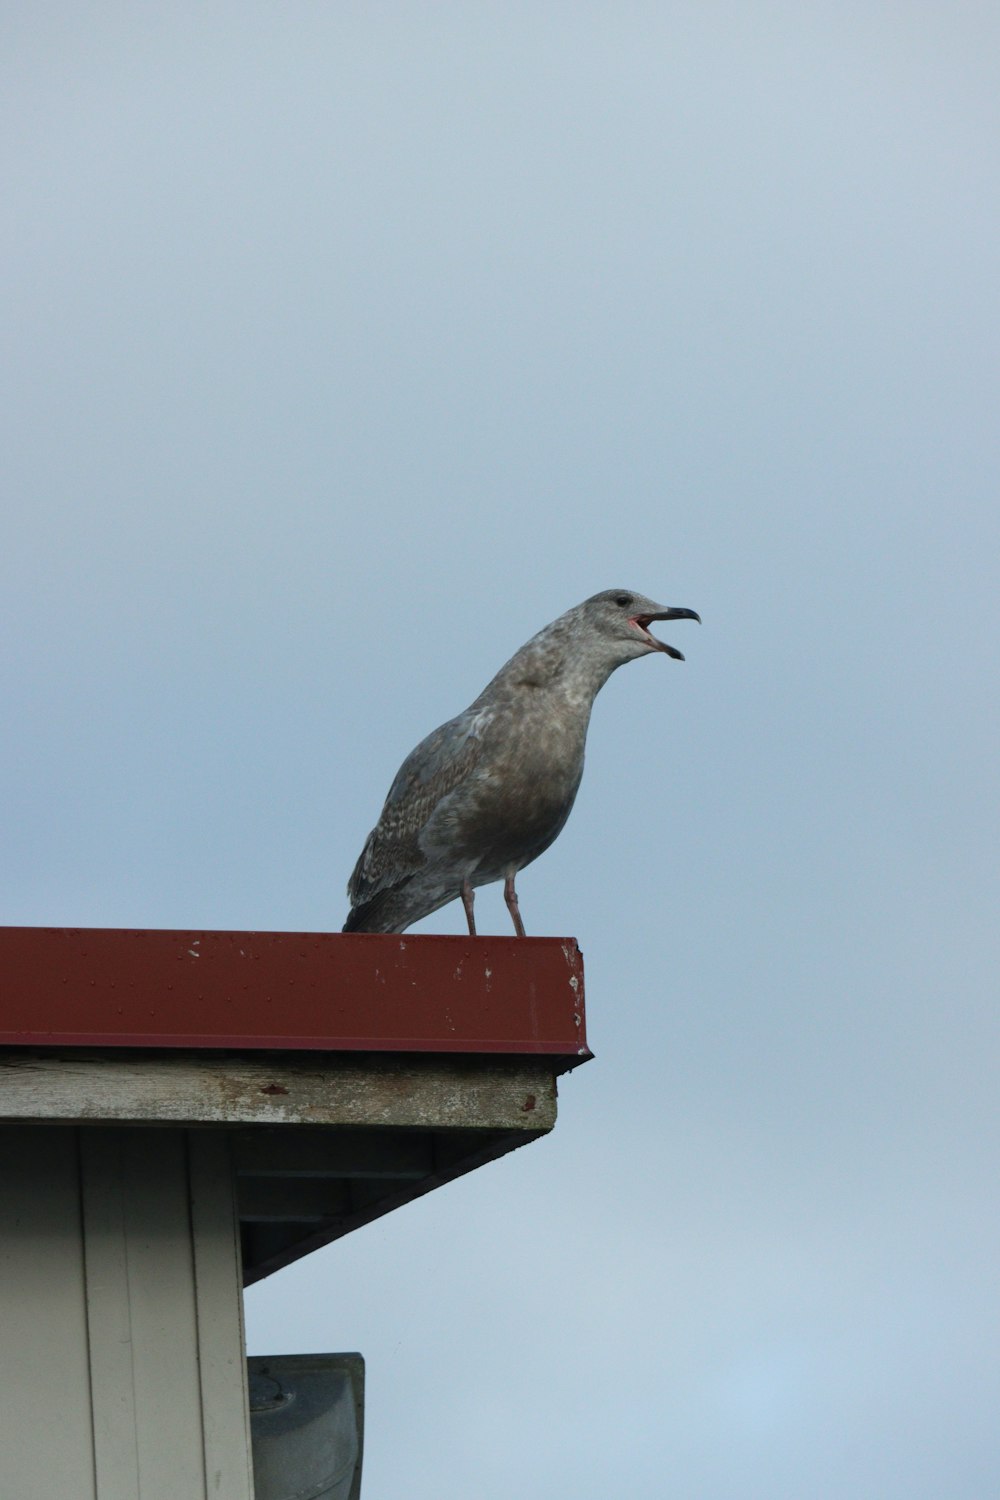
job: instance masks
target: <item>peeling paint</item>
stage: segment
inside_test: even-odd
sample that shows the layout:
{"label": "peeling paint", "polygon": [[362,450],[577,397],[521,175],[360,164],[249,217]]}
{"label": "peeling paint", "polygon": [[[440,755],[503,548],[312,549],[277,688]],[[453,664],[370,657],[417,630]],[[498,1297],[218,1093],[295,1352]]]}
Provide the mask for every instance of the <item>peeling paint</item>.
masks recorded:
{"label": "peeling paint", "polygon": [[[52,1045],[171,1048],[180,1046],[227,1051],[238,1045],[253,1053],[308,1049],[359,1052],[383,1049],[433,1053],[438,1035],[452,1051],[464,1036],[469,1054],[539,1052],[577,1062],[585,1030],[584,979],[580,954],[572,939],[516,941],[437,937],[409,940],[402,935],[342,939],[337,935],[221,933],[101,931],[91,934],[85,960],[71,931],[0,928],[0,970],[4,973],[0,1031],[5,1046]],[[258,1104],[272,1111],[281,1101],[266,1101],[256,1090],[276,1076],[268,1070],[253,1091]],[[210,955],[213,962],[196,974],[182,964]]]}

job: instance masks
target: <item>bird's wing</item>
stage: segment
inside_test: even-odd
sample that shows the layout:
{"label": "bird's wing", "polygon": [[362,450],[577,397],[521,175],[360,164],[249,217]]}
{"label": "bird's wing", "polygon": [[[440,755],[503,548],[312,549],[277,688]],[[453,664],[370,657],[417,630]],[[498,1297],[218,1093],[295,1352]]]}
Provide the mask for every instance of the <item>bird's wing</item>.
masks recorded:
{"label": "bird's wing", "polygon": [[407,757],[393,781],[378,823],[368,838],[348,884],[348,896],[353,906],[372,900],[375,895],[411,877],[427,862],[420,840],[421,833],[443,799],[473,772],[483,752],[483,735],[492,716],[489,711],[468,709],[427,736]]}

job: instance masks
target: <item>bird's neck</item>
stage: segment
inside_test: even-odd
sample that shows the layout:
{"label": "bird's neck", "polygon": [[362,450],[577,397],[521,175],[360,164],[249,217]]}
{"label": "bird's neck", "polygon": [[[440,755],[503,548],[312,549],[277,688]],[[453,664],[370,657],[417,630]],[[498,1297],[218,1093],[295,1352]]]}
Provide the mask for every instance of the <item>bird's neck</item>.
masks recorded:
{"label": "bird's neck", "polygon": [[480,698],[519,697],[536,693],[566,707],[587,719],[595,697],[620,662],[609,658],[605,650],[588,650],[586,645],[570,638],[570,632],[558,629],[562,621],[557,621],[534,637],[511,658],[486,688]]}

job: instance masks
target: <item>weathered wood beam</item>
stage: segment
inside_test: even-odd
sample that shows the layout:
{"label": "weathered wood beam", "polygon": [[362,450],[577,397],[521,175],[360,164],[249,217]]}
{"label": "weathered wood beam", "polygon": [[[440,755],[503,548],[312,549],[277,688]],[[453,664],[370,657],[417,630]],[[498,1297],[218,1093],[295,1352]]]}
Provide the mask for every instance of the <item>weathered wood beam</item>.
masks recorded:
{"label": "weathered wood beam", "polygon": [[302,1054],[252,1055],[82,1051],[33,1053],[20,1047],[0,1050],[0,1120],[202,1125],[324,1125],[524,1132],[525,1137],[551,1130],[556,1119],[556,1081],[552,1062],[542,1058],[401,1058],[390,1055]]}

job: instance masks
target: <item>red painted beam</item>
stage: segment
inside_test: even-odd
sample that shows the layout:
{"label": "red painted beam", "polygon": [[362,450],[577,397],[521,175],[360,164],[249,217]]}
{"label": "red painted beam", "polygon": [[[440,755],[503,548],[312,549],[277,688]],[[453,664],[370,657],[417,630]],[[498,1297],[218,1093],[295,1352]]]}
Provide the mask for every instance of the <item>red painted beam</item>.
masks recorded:
{"label": "red painted beam", "polygon": [[0,928],[0,1045],[107,1047],[263,1049],[552,1055],[571,1065],[589,1056],[585,1033],[582,956],[574,939],[197,931],[17,928]]}

